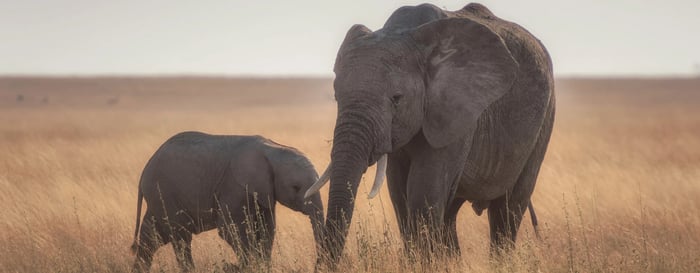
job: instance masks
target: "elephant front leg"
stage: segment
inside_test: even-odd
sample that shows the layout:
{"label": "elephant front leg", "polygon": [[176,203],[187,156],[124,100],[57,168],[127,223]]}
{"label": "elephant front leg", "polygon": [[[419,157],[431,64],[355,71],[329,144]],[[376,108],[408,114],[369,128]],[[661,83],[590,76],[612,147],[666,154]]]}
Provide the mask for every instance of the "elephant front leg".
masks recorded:
{"label": "elephant front leg", "polygon": [[443,235],[443,239],[444,243],[447,247],[448,254],[455,256],[461,255],[461,252],[457,236],[456,225],[456,218],[459,210],[463,204],[467,200],[459,198],[455,198],[448,207],[444,220],[445,221]]}
{"label": "elephant front leg", "polygon": [[231,211],[230,217],[220,217],[219,235],[234,249],[239,261],[239,267],[244,268],[259,263],[266,264],[270,261],[274,237],[275,228],[274,219],[274,209],[257,205],[252,202],[247,206],[239,210]]}
{"label": "elephant front leg", "polygon": [[251,237],[246,235],[245,224],[246,218],[242,211],[243,205],[238,205],[234,203],[229,203],[221,202],[221,207],[218,212],[217,219],[218,235],[227,242],[237,256],[240,264],[245,264],[247,261],[247,254],[245,253],[249,248],[249,238]]}
{"label": "elephant front leg", "polygon": [[408,246],[406,243],[410,240],[410,236],[408,228],[407,186],[407,182],[410,165],[410,160],[404,151],[398,151],[388,155],[387,176],[387,185],[396,216],[401,236],[404,242],[405,249],[408,250]]}
{"label": "elephant front leg", "polygon": [[257,209],[258,211],[252,226],[247,228],[254,228],[255,240],[255,244],[252,245],[253,249],[248,252],[255,253],[255,258],[267,264],[271,259],[272,248],[274,240],[275,230],[274,207],[270,208],[259,206]]}
{"label": "elephant front leg", "polygon": [[408,232],[408,244],[410,248],[423,253],[419,256],[425,257],[429,257],[431,253],[444,248],[443,241],[443,228],[445,209],[445,201],[446,197],[438,190],[434,189],[432,183],[409,183],[407,208],[408,214],[406,228]]}
{"label": "elephant front leg", "polygon": [[181,272],[189,272],[194,268],[194,264],[191,249],[192,234],[188,231],[180,231],[174,237],[172,242],[174,251],[178,264],[180,268]]}
{"label": "elephant front leg", "polygon": [[[409,215],[409,227],[412,243],[421,251],[429,251],[439,255],[453,252],[456,247],[456,231],[450,234],[459,206],[453,208],[448,206],[456,191],[456,186],[466,159],[466,155],[461,144],[449,145],[439,149],[433,149],[425,141],[422,145],[416,145],[411,152],[411,164],[407,184],[407,208]],[[426,258],[431,255],[421,255]],[[451,225],[446,228],[445,223]]]}

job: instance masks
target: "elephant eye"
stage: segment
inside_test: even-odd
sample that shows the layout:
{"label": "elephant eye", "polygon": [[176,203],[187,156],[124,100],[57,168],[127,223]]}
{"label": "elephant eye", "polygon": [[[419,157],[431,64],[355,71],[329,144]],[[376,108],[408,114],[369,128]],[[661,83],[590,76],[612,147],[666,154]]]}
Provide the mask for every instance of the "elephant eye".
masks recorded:
{"label": "elephant eye", "polygon": [[395,93],[397,94],[394,94],[391,98],[392,103],[395,105],[397,105],[399,103],[403,96],[403,94],[399,93]]}
{"label": "elephant eye", "polygon": [[299,192],[301,189],[301,187],[299,186],[292,186],[292,188],[295,192]]}

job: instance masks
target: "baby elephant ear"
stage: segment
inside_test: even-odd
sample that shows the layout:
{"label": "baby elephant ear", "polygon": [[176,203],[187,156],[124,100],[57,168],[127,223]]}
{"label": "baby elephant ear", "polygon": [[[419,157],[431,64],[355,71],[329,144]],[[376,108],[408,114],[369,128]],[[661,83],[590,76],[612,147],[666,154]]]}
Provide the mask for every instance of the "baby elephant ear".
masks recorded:
{"label": "baby elephant ear", "polygon": [[414,40],[425,49],[427,73],[426,88],[427,105],[423,126],[423,133],[432,147],[442,147],[466,136],[470,138],[476,129],[477,121],[484,110],[511,89],[518,67],[501,37],[484,25],[465,18],[449,18],[432,22],[421,26],[412,33]]}

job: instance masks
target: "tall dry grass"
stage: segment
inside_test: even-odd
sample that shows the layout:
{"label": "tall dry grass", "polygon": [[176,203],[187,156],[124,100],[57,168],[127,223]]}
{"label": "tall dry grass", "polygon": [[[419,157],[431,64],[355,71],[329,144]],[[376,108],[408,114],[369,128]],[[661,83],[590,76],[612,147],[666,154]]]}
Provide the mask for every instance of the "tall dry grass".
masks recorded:
{"label": "tall dry grass", "polygon": [[[136,216],[136,188],[139,174],[151,154],[170,136],[180,131],[195,130],[221,134],[260,134],[303,150],[320,170],[328,164],[335,113],[330,80],[142,79],[50,79],[6,78],[0,81],[0,272],[127,272],[134,260],[129,250]],[[533,198],[540,222],[543,240],[536,240],[527,216],[520,230],[517,251],[506,261],[496,264],[488,259],[488,222],[465,205],[457,218],[462,257],[425,264],[409,262],[405,257],[386,188],[373,201],[365,198],[370,186],[362,183],[341,269],[350,272],[700,272],[700,84],[700,80],[627,80],[558,80],[558,109],[555,129]],[[315,259],[311,228],[306,217],[278,205],[276,239],[273,250],[272,272],[311,272]],[[232,250],[212,231],[194,237],[193,252],[198,272],[221,271],[227,262],[236,262]],[[171,246],[166,246],[156,254],[154,272],[178,270]]]}

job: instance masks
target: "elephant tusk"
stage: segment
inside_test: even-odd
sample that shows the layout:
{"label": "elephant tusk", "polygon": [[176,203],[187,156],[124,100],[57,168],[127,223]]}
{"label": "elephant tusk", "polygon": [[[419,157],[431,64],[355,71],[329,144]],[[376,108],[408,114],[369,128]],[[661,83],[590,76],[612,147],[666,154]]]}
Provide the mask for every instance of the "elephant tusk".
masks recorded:
{"label": "elephant tusk", "polygon": [[318,180],[305,192],[304,199],[308,198],[312,195],[318,192],[322,186],[323,187],[330,179],[330,174],[331,164],[329,164],[329,165]]}
{"label": "elephant tusk", "polygon": [[372,188],[368,196],[369,200],[375,197],[378,193],[381,188],[385,176],[388,158],[387,154],[385,154],[381,156],[377,163],[375,178]]}

